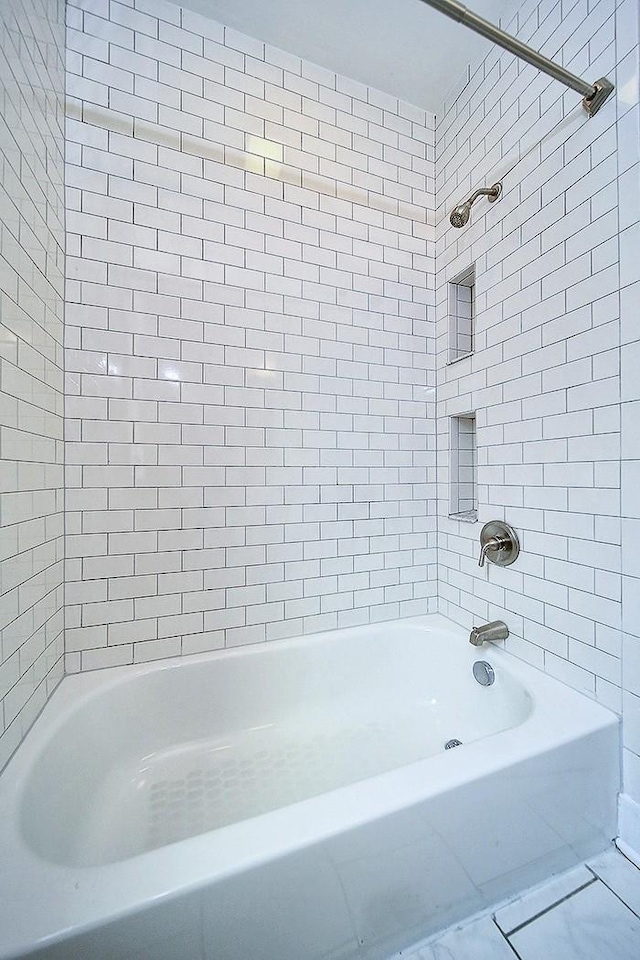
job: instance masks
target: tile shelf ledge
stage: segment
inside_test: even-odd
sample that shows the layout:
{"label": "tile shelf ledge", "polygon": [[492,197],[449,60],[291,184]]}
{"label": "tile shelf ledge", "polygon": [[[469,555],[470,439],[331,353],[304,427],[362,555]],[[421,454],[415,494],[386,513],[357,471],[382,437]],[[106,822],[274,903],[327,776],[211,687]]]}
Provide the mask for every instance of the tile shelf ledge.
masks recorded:
{"label": "tile shelf ledge", "polygon": [[478,515],[476,510],[470,510],[454,513],[449,513],[447,518],[468,523],[474,523],[478,522]]}
{"label": "tile shelf ledge", "polygon": [[468,352],[447,360],[446,365],[447,367],[452,366],[462,361],[470,358],[474,356],[475,351],[470,351]]}

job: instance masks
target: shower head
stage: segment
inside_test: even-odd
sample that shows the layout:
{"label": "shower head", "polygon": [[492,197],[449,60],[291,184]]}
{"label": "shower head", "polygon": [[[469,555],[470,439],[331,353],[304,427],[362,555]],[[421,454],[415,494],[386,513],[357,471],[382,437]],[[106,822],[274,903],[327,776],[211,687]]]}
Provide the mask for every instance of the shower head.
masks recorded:
{"label": "shower head", "polygon": [[460,228],[466,225],[470,217],[471,205],[469,201],[463,203],[456,206],[452,211],[450,215],[450,221],[453,226],[457,228]]}
{"label": "shower head", "polygon": [[502,191],[502,184],[499,182],[488,188],[481,188],[475,191],[468,200],[455,206],[450,215],[450,222],[455,228],[460,228],[466,225],[469,219],[472,204],[481,196],[487,196],[490,202],[497,200]]}

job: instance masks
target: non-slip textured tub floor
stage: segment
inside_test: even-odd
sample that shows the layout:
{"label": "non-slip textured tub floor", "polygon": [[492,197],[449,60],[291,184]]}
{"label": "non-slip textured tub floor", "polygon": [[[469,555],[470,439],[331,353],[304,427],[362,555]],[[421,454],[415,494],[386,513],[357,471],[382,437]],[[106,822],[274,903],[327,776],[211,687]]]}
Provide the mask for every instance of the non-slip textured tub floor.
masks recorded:
{"label": "non-slip textured tub floor", "polygon": [[224,737],[181,743],[113,769],[105,778],[86,818],[78,827],[78,855],[84,863],[113,862],[271,811],[376,775],[444,750],[446,735],[436,726],[415,732],[402,717],[390,724],[355,714],[348,721],[323,719],[322,724],[274,725],[238,731]]}
{"label": "non-slip textured tub floor", "polygon": [[640,871],[617,850],[613,849],[531,891],[489,916],[452,928],[428,943],[397,954],[392,960],[638,960],[640,956]]}
{"label": "non-slip textured tub floor", "polygon": [[[338,735],[322,734],[307,742],[294,739],[270,742],[266,739],[259,747],[250,739],[234,738],[234,742],[217,749],[201,749],[189,761],[187,752],[172,763],[165,760],[153,765],[152,780],[146,775],[143,795],[147,808],[146,818],[148,825],[146,848],[151,849],[280,808],[349,782],[355,769],[352,760],[358,756],[360,765],[374,773],[392,767],[394,760],[392,745],[386,744],[381,725],[369,724],[365,728],[355,729]],[[377,744],[373,756],[371,746]]]}

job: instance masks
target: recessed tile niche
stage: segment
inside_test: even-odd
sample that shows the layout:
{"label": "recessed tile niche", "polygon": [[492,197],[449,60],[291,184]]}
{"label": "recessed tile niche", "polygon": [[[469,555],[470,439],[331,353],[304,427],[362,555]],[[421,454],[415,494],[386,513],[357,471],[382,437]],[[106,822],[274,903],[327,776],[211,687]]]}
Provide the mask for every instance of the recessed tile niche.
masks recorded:
{"label": "recessed tile niche", "polygon": [[448,363],[454,362],[472,354],[474,350],[475,302],[475,264],[472,264],[448,283],[449,311],[449,348]]}
{"label": "recessed tile niche", "polygon": [[473,523],[477,520],[477,449],[475,412],[457,416],[450,417],[450,496],[449,517]]}

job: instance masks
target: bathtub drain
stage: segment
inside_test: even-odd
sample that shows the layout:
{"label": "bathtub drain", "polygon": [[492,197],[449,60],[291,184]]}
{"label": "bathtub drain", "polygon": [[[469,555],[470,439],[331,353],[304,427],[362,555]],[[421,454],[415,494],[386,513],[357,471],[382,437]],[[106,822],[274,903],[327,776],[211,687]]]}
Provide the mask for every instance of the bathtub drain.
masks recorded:
{"label": "bathtub drain", "polygon": [[462,741],[454,738],[449,740],[445,744],[445,750],[451,749],[460,745],[462,745]]}

